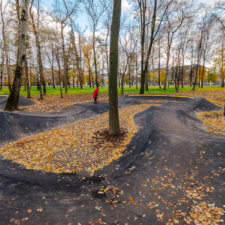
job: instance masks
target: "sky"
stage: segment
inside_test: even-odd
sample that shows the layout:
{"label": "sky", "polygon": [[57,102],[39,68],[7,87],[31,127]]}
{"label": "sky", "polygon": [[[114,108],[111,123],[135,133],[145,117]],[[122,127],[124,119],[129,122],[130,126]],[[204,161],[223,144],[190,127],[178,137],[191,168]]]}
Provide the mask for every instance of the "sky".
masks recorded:
{"label": "sky", "polygon": [[[81,15],[83,14],[79,15],[79,17],[78,17],[76,22],[81,25],[81,23],[84,27],[88,27],[88,25],[89,25],[87,16],[85,14]],[[41,5],[47,8],[51,9],[53,5],[54,1],[55,0],[41,0]],[[196,0],[194,1],[197,6],[200,2],[206,4],[206,5],[210,5],[214,4],[215,0]],[[122,10],[124,11],[130,8],[130,6],[127,0],[122,0]]]}
{"label": "sky", "polygon": [[[82,23],[83,27],[84,28],[88,27],[89,24],[87,16],[84,13],[83,15],[81,14],[79,16],[76,21],[80,26]],[[53,5],[54,1],[55,0],[41,0],[40,3],[41,1],[41,5],[47,8],[51,9]],[[122,0],[122,9],[125,10],[129,9],[130,7],[130,5],[129,5],[127,0]]]}

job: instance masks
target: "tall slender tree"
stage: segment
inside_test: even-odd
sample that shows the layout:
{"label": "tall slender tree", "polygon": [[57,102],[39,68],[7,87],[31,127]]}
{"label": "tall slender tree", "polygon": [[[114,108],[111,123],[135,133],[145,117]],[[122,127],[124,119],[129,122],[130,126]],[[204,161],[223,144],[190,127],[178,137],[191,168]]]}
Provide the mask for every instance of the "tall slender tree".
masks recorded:
{"label": "tall slender tree", "polygon": [[37,0],[37,18],[35,22],[35,19],[33,10],[34,0],[31,0],[30,9],[29,8],[30,13],[30,17],[31,17],[33,33],[34,33],[36,42],[37,57],[38,73],[38,83],[40,94],[40,99],[43,100],[42,89],[41,85],[42,83],[43,87],[44,94],[46,94],[46,84],[44,78],[43,65],[42,58],[42,54],[40,40],[39,32],[40,16],[40,4],[39,0]]}
{"label": "tall slender tree", "polygon": [[84,3],[85,8],[88,16],[89,16],[90,20],[89,21],[91,26],[92,36],[93,54],[94,59],[95,75],[95,82],[97,87],[99,86],[98,75],[98,70],[96,48],[96,39],[97,41],[96,35],[96,31],[97,33],[99,23],[102,16],[105,12],[108,6],[106,3],[108,2],[105,0],[98,1],[94,0],[85,0]]}
{"label": "tall slender tree", "polygon": [[110,53],[109,74],[109,134],[112,135],[119,135],[120,133],[119,117],[118,108],[118,94],[117,87],[118,65],[118,43],[120,27],[121,9],[121,0],[114,0],[113,10],[113,14],[111,27],[110,44]]}
{"label": "tall slender tree", "polygon": [[66,48],[65,37],[65,33],[64,35],[67,20],[73,15],[74,15],[78,8],[80,1],[81,0],[73,1],[69,1],[63,0],[62,2],[59,0],[55,0],[54,2],[55,4],[54,9],[54,13],[53,17],[55,18],[56,22],[60,24],[60,29],[61,41],[63,57],[64,76],[64,80],[65,92],[66,94],[68,92],[68,88],[67,86],[69,83],[69,79],[68,75],[69,71],[68,64],[68,51]]}
{"label": "tall slender tree", "polygon": [[[19,95],[21,83],[23,65],[24,65],[26,58],[26,38],[27,28],[28,6],[29,0],[22,0],[22,7],[19,24],[20,22],[20,32],[18,46],[18,54],[15,75],[12,90],[10,94],[6,104],[5,109],[6,110],[10,111],[18,109],[19,99]],[[17,0],[16,3],[19,4],[19,1]]]}
{"label": "tall slender tree", "polygon": [[[1,0],[0,1],[0,9],[1,27],[3,42],[3,47],[4,55],[6,66],[7,73],[8,79],[8,83],[9,91],[11,91],[11,75],[9,61],[9,35],[8,28],[10,24],[10,19],[8,18],[6,18],[7,12],[8,7],[10,2],[8,1],[4,6],[3,3],[5,3]],[[3,68],[4,70],[4,65]]]}
{"label": "tall slender tree", "polygon": [[[141,31],[141,50],[142,54],[141,61],[141,83],[140,94],[144,94],[144,90],[147,73],[148,71],[149,61],[153,45],[154,42],[159,31],[165,16],[169,7],[174,0],[166,1],[167,2],[157,0],[153,0],[152,3],[153,6],[152,11],[152,16],[151,21],[149,24],[151,27],[150,35],[150,39],[148,45],[146,46],[147,50],[146,56],[144,58],[143,52],[146,44],[145,41],[145,31]],[[146,17],[144,14],[143,17],[141,21],[141,30],[146,28]],[[146,10],[146,0],[142,7],[139,7],[139,10]],[[159,17],[159,22],[157,22],[157,21]],[[145,1],[138,1],[140,2],[144,2]]]}

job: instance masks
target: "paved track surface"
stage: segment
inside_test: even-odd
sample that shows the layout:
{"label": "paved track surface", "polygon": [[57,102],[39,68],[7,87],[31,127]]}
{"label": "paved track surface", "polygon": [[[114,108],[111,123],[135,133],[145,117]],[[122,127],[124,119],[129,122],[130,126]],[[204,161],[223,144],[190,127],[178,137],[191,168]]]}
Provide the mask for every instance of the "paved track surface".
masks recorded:
{"label": "paved track surface", "polygon": [[[25,170],[17,165],[2,159],[0,161],[0,224],[55,225],[79,224],[85,225],[91,222],[95,224],[142,224],[150,225],[165,224],[177,209],[187,213],[190,212],[190,206],[194,204],[193,200],[187,197],[186,187],[192,187],[211,186],[215,188],[214,192],[204,193],[201,200],[194,201],[205,201],[209,203],[215,203],[219,207],[225,204],[224,198],[225,194],[225,174],[218,172],[225,167],[225,136],[212,134],[205,131],[201,122],[195,117],[194,112],[203,111],[218,110],[216,106],[201,98],[190,99],[168,98],[169,102],[157,107],[151,107],[135,116],[135,121],[140,127],[139,131],[128,146],[123,157],[116,161],[111,165],[97,172],[91,177],[84,173],[76,174],[67,174],[57,175]],[[0,112],[0,138],[1,144],[17,139],[23,136],[82,119],[102,113],[108,110],[107,104],[102,103],[98,105],[86,104],[75,105],[57,114],[34,114],[17,112],[11,113]],[[149,103],[149,97],[131,97],[125,96],[120,99],[120,106]],[[162,222],[156,215],[163,212]],[[178,224],[185,224],[181,217]],[[165,189],[163,185],[168,184]],[[5,128],[1,129],[3,124]]]}

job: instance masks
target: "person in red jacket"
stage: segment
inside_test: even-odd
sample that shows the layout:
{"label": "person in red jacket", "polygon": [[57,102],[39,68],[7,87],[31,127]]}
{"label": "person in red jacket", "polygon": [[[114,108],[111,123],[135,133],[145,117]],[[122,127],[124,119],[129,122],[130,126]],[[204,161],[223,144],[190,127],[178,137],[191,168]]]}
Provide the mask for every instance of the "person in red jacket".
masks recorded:
{"label": "person in red jacket", "polygon": [[96,88],[93,93],[94,103],[95,104],[99,103],[98,102],[97,100],[98,98],[98,92],[99,92],[98,88]]}

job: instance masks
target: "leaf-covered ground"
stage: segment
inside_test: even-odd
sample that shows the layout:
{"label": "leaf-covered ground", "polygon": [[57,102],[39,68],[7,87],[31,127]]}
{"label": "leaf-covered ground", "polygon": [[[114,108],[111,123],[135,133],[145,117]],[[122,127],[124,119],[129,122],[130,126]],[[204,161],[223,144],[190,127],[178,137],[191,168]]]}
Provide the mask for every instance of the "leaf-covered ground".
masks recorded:
{"label": "leaf-covered ground", "polygon": [[[66,94],[68,95],[64,95],[62,99],[59,95],[48,95],[44,96],[44,100],[40,100],[39,97],[40,96],[33,96],[32,98],[36,103],[35,105],[29,106],[20,107],[19,109],[23,111],[34,112],[47,112],[60,111],[68,107],[77,103],[82,103],[89,102],[93,101],[92,95],[88,94],[74,94],[76,95]],[[100,94],[100,101],[107,102],[108,100],[108,95],[106,94]]]}
{"label": "leaf-covered ground", "polygon": [[203,112],[197,113],[197,117],[201,120],[203,121],[206,130],[207,130],[214,133],[219,134],[225,135],[225,121],[224,112],[222,111],[215,111],[211,112]]}
{"label": "leaf-covered ground", "polygon": [[213,103],[219,106],[224,107],[225,103],[225,90],[223,89],[224,90],[219,90],[203,91],[185,91],[174,94],[172,95],[186,95],[196,97],[200,97],[204,98]]}
{"label": "leaf-covered ground", "polygon": [[106,113],[65,126],[60,128],[54,129],[25,138],[9,144],[0,149],[0,152],[4,158],[9,159],[19,164],[24,166],[28,169],[42,170],[42,171],[58,173],[75,173],[81,171],[85,171],[92,173],[96,170],[105,166],[122,156],[124,150],[138,129],[133,119],[134,115],[151,106],[147,105],[135,105],[120,109],[120,120],[122,135],[114,138],[108,135],[107,131],[108,125],[108,113]]}

